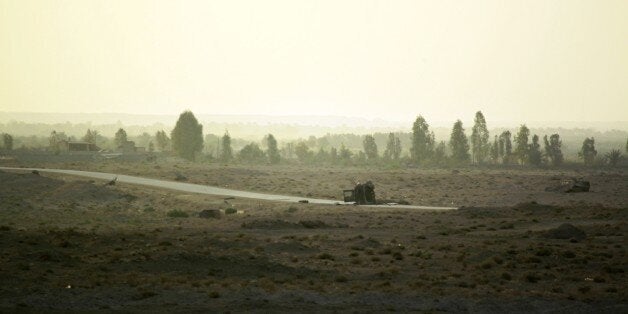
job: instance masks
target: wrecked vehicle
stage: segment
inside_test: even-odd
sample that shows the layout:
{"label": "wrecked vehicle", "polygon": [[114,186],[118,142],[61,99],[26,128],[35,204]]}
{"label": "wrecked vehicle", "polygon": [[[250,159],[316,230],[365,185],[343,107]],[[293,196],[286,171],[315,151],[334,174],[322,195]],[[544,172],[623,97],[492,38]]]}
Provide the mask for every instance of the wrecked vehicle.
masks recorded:
{"label": "wrecked vehicle", "polygon": [[343,190],[344,202],[354,202],[360,205],[372,204],[376,204],[376,201],[374,189],[374,184],[370,181],[368,181],[364,184],[358,183],[355,185],[354,189],[350,190]]}
{"label": "wrecked vehicle", "polygon": [[560,185],[546,188],[545,191],[552,192],[574,193],[581,192],[588,192],[590,189],[590,182],[580,179],[568,179],[562,181]]}

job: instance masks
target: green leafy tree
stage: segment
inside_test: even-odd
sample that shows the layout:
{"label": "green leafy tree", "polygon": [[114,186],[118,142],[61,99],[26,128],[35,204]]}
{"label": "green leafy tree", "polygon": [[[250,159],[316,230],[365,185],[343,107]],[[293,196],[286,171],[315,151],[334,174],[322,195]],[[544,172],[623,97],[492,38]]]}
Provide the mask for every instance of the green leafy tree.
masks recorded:
{"label": "green leafy tree", "polygon": [[321,137],[317,139],[315,145],[326,150],[330,147],[330,145],[329,138],[325,137]]}
{"label": "green leafy tree", "polygon": [[167,151],[170,145],[170,139],[167,135],[165,131],[161,130],[162,131],[157,131],[155,135],[155,139],[157,144],[157,148],[161,151]]}
{"label": "green leafy tree", "polygon": [[433,159],[437,162],[435,163],[441,164],[445,162],[447,158],[446,153],[446,145],[445,141],[440,141],[436,146],[434,150],[434,152]]}
{"label": "green leafy tree", "polygon": [[431,130],[428,136],[428,143],[427,147],[428,155],[427,153],[428,158],[433,158],[433,153],[436,145],[435,136],[434,132],[432,131]]}
{"label": "green leafy tree", "polygon": [[251,143],[246,145],[242,148],[238,154],[239,159],[243,161],[252,162],[260,162],[264,161],[266,157],[264,151],[260,149],[260,147],[255,143]]}
{"label": "green leafy tree", "polygon": [[490,148],[489,139],[489,134],[484,116],[480,110],[475,114],[474,125],[472,128],[471,140],[473,161],[475,163],[483,163],[487,157]]}
{"label": "green leafy tree", "polygon": [[60,154],[60,150],[59,143],[64,140],[67,140],[67,136],[63,132],[59,132],[59,133],[54,130],[50,133],[49,140],[49,147],[52,152],[56,154]]}
{"label": "green leafy tree", "polygon": [[321,163],[330,160],[330,154],[322,147],[320,147],[318,152],[315,157],[316,161]]}
{"label": "green leafy tree", "polygon": [[540,149],[539,138],[535,133],[532,138],[532,142],[529,146],[528,151],[528,159],[530,164],[537,166],[541,165],[542,161],[542,154]]}
{"label": "green leafy tree", "polygon": [[411,157],[414,162],[418,164],[423,162],[430,158],[433,152],[434,144],[434,133],[429,131],[429,125],[423,117],[419,115],[416,119],[413,125],[412,142],[411,153]]}
{"label": "green leafy tree", "polygon": [[59,148],[58,146],[59,140],[57,133],[54,129],[50,134],[49,139],[49,147],[52,151],[57,152],[58,152]]}
{"label": "green leafy tree", "polygon": [[495,134],[493,144],[491,145],[489,154],[491,161],[493,164],[497,164],[499,160],[499,154],[500,144],[499,137],[496,135]]}
{"label": "green leafy tree", "polygon": [[395,134],[391,132],[389,134],[387,143],[386,148],[384,152],[384,159],[389,160],[398,160],[400,157],[402,148],[401,147],[401,143],[399,137],[395,136]]}
{"label": "green leafy tree", "polygon": [[220,140],[221,140],[219,136],[214,134],[205,134],[204,139],[203,149],[204,153],[212,157],[211,158],[211,159],[215,158],[219,158],[218,157],[220,153]]}
{"label": "green leafy tree", "polygon": [[470,157],[469,152],[469,147],[468,140],[464,132],[463,123],[458,119],[454,124],[451,134],[450,140],[449,144],[451,149],[452,154],[451,156],[454,161],[459,163],[463,163],[469,161]]}
{"label": "green leafy tree", "polygon": [[282,156],[287,159],[293,159],[294,155],[294,146],[295,146],[293,142],[287,142],[289,143],[285,143],[280,151]]}
{"label": "green leafy tree", "polygon": [[125,130],[123,128],[119,128],[119,130],[115,133],[114,142],[116,146],[116,147],[120,147],[124,145],[128,140],[127,134]]}
{"label": "green leafy tree", "polygon": [[312,151],[311,153],[309,146],[304,142],[299,142],[295,147],[295,153],[299,161],[304,162],[305,162],[309,161],[312,155]]}
{"label": "green leafy tree", "polygon": [[515,150],[514,152],[518,159],[521,164],[525,164],[529,160],[528,155],[529,149],[529,145],[528,143],[529,139],[530,131],[525,124],[521,125],[518,132],[514,138],[515,145]]}
{"label": "green leafy tree", "polygon": [[97,139],[99,135],[99,132],[96,130],[92,130],[88,129],[85,135],[83,136],[82,140],[89,143],[94,144],[96,144]]}
{"label": "green leafy tree", "polygon": [[593,137],[589,138],[586,138],[583,142],[581,149],[578,154],[578,156],[582,159],[583,159],[585,165],[589,166],[593,164],[596,156],[597,152],[595,148],[595,141]]}
{"label": "green leafy tree", "polygon": [[399,137],[395,137],[394,145],[394,149],[392,153],[393,160],[399,160],[401,157],[402,150],[401,141]]}
{"label": "green leafy tree", "polygon": [[307,146],[308,144],[308,147],[314,147],[316,146],[318,141],[316,137],[312,135],[311,136],[310,135],[306,141]]}
{"label": "green leafy tree", "polygon": [[10,134],[6,133],[3,133],[3,144],[4,150],[8,151],[12,151],[13,149],[13,138]]}
{"label": "green leafy tree", "polygon": [[276,138],[272,134],[268,134],[266,138],[267,148],[267,153],[269,161],[271,164],[275,164],[279,163],[281,158],[278,147]]}
{"label": "green leafy tree", "polygon": [[545,154],[553,166],[560,166],[563,162],[564,158],[562,152],[562,142],[560,138],[559,134],[552,134],[548,140],[547,134],[544,137],[544,144]]}
{"label": "green leafy tree", "polygon": [[378,150],[374,137],[371,135],[366,135],[363,141],[363,147],[365,155],[368,160],[376,160],[378,157]]}
{"label": "green leafy tree", "polygon": [[338,159],[338,153],[336,148],[334,147],[333,146],[330,150],[329,157],[332,163],[335,163]]}
{"label": "green leafy tree", "polygon": [[357,154],[354,155],[354,161],[359,164],[365,164],[366,160],[366,154],[362,151],[358,151]]}
{"label": "green leafy tree", "polygon": [[221,148],[219,157],[221,161],[226,162],[227,162],[231,161],[233,157],[233,153],[231,145],[231,138],[228,132],[229,131],[226,131],[221,140]]}
{"label": "green leafy tree", "polygon": [[511,132],[509,131],[505,131],[500,134],[499,139],[499,154],[502,160],[503,165],[504,164],[509,164],[512,154],[512,149]]}
{"label": "green leafy tree", "polygon": [[202,132],[203,128],[191,111],[184,111],[179,117],[174,128],[171,132],[172,147],[174,152],[179,156],[188,160],[194,160],[196,154],[202,150],[203,146],[203,136]]}
{"label": "green leafy tree", "polygon": [[341,160],[346,161],[350,160],[353,155],[353,154],[349,149],[345,147],[344,143],[342,143],[339,152],[339,156]]}

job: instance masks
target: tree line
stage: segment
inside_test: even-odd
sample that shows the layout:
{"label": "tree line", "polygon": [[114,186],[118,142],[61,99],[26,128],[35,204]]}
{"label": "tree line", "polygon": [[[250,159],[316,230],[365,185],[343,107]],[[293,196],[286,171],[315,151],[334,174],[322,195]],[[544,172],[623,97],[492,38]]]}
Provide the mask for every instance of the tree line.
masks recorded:
{"label": "tree line", "polygon": [[[416,165],[433,165],[496,164],[509,165],[514,164],[540,166],[547,165],[557,167],[563,164],[562,142],[559,134],[543,135],[543,143],[537,134],[531,134],[530,130],[525,124],[521,125],[514,135],[508,130],[494,136],[491,142],[486,120],[482,112],[478,111],[475,116],[470,136],[466,135],[462,121],[458,120],[453,124],[449,141],[436,142],[434,133],[425,119],[419,114],[412,126],[412,132],[409,162]],[[401,141],[396,133],[389,133],[384,150],[381,154],[373,135],[364,135],[362,142],[362,149],[356,152],[350,150],[342,143],[339,148],[334,147],[326,148],[319,144],[318,151],[312,150],[307,141],[289,142],[280,150],[273,134],[267,134],[262,141],[264,147],[260,147],[256,142],[249,142],[235,155],[231,146],[231,138],[227,130],[217,143],[215,158],[226,163],[235,159],[240,161],[278,163],[284,158],[297,160],[304,163],[354,163],[358,164],[379,163],[403,163]],[[191,159],[202,150],[202,127],[190,111],[182,113],[172,133],[173,151],[183,158]],[[595,139],[591,137],[584,140],[578,155],[586,165],[592,165],[596,159]],[[618,148],[604,155],[604,160],[611,165],[616,165],[622,157]],[[625,148],[628,150],[628,140]]]}
{"label": "tree line", "polygon": [[[373,134],[361,136],[361,149],[349,149],[342,141],[338,147],[330,144],[329,139],[332,135],[317,138],[312,136],[305,140],[284,142],[280,149],[277,139],[273,134],[266,134],[260,143],[238,139],[232,139],[227,129],[221,137],[209,133],[203,139],[203,127],[190,110],[180,114],[175,126],[169,134],[161,130],[152,135],[146,133],[134,138],[147,146],[147,151],[171,152],[180,157],[190,160],[208,159],[223,162],[244,162],[277,164],[284,160],[296,160],[302,163],[322,163],[362,165],[366,164],[387,165],[439,166],[460,165],[522,165],[559,167],[565,162],[562,140],[558,133],[543,135],[542,139],[536,134],[532,134],[526,125],[522,124],[514,134],[507,129],[490,137],[485,117],[481,111],[476,112],[469,137],[461,120],[454,121],[448,141],[436,141],[434,132],[424,117],[418,115],[411,128],[408,154],[403,154],[404,150],[401,138],[403,134],[391,132],[386,137],[386,142],[382,152],[378,146]],[[623,159],[621,150],[613,149],[602,156],[598,156],[594,137],[585,137],[578,152],[578,157],[588,166],[598,163],[605,163],[614,166]],[[98,144],[107,140],[96,130],[88,129],[81,141]],[[56,149],[60,140],[76,140],[54,130],[49,137],[49,147]],[[119,128],[113,139],[114,147],[119,147],[129,139],[124,128]],[[13,146],[13,138],[5,132],[2,136],[4,150],[11,150]],[[348,135],[347,140],[352,140],[357,135]],[[239,146],[236,152],[233,146],[234,142]],[[628,153],[628,138],[625,149]]]}
{"label": "tree line", "polygon": [[[547,165],[557,167],[562,165],[564,161],[561,138],[558,133],[543,136],[543,143],[540,142],[540,137],[536,134],[531,134],[530,129],[523,123],[514,135],[508,130],[494,136],[491,143],[486,121],[483,112],[479,111],[475,114],[474,123],[471,130],[471,135],[467,137],[461,120],[457,120],[453,126],[448,144],[443,141],[436,143],[434,139],[434,133],[429,130],[429,125],[422,116],[418,116],[413,124],[411,158],[415,164],[453,164],[457,165],[466,164],[495,164],[510,165],[514,164],[538,166]],[[597,152],[595,145],[595,139],[587,136],[584,140],[577,156],[588,166],[592,165],[596,162]],[[602,162],[614,166],[623,158],[620,149],[613,149],[602,157]],[[628,153],[628,139],[625,148]],[[449,147],[449,153],[444,152]]]}

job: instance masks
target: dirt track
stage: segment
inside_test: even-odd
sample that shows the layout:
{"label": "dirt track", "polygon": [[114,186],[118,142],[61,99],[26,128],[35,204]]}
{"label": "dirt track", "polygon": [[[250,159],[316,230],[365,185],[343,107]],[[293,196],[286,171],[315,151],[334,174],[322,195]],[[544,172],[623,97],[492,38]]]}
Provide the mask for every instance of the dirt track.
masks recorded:
{"label": "dirt track", "polygon": [[[0,170],[36,171],[45,172],[66,174],[104,180],[111,180],[116,177],[118,182],[143,185],[186,192],[213,195],[245,198],[272,201],[297,203],[304,200],[313,204],[338,205],[352,205],[352,203],[346,203],[342,201],[300,197],[260,193],[236,190],[196,184],[176,182],[132,176],[108,173],[61,169],[27,168],[0,167]],[[402,209],[433,210],[454,210],[458,208],[454,207],[419,206],[413,205],[367,205],[370,207],[382,207]]]}

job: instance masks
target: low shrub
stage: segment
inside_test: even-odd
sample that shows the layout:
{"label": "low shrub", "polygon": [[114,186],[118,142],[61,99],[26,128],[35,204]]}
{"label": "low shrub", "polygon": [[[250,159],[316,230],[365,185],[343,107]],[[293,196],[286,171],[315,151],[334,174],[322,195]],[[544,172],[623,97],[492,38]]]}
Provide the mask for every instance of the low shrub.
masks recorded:
{"label": "low shrub", "polygon": [[230,208],[225,209],[225,214],[228,215],[237,213],[237,210],[234,208],[230,207]]}
{"label": "low shrub", "polygon": [[189,216],[188,213],[182,210],[175,210],[168,211],[167,214],[168,217],[177,218],[186,218]]}
{"label": "low shrub", "polygon": [[319,259],[334,260],[334,258],[331,254],[327,253],[323,253],[319,255],[318,256]]}

